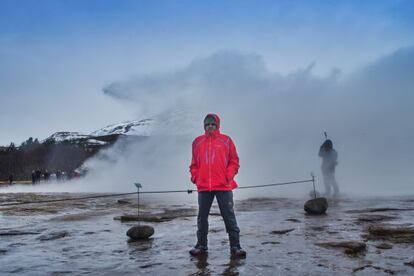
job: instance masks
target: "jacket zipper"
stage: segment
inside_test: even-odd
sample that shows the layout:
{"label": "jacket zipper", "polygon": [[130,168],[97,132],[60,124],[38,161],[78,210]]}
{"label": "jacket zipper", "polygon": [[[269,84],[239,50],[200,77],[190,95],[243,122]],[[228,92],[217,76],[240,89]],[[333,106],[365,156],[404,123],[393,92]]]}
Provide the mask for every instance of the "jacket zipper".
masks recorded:
{"label": "jacket zipper", "polygon": [[[211,164],[210,159],[208,163],[209,165],[209,186],[211,192],[211,187],[212,189],[211,184]],[[211,155],[211,138],[210,136],[209,143],[209,159]]]}

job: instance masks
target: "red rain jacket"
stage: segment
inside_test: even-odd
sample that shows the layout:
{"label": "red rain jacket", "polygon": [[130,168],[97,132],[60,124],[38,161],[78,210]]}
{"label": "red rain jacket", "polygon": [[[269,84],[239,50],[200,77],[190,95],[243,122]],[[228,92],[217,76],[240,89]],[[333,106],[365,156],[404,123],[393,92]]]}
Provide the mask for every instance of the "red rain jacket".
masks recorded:
{"label": "red rain jacket", "polygon": [[236,188],[237,184],[234,180],[234,176],[238,173],[239,165],[239,158],[234,144],[230,137],[220,133],[220,118],[215,114],[209,114],[215,117],[217,124],[217,129],[211,134],[206,131],[205,134],[200,136],[195,139],[192,145],[192,161],[190,167],[191,177],[191,181],[197,185],[197,192],[208,191],[228,191]]}

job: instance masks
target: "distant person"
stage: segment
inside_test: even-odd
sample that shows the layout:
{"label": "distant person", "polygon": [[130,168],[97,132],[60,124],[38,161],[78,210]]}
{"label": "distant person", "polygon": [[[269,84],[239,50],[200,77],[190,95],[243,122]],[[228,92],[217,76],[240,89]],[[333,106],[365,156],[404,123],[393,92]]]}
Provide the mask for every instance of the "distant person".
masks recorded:
{"label": "distant person", "polygon": [[40,182],[42,174],[41,170],[39,169],[38,168],[35,172],[36,178],[36,183]]}
{"label": "distant person", "polygon": [[326,139],[320,147],[319,151],[319,155],[322,159],[322,163],[321,168],[323,176],[323,180],[325,188],[325,193],[327,197],[331,197],[331,185],[334,190],[333,196],[339,196],[339,188],[335,176],[335,169],[338,163],[337,161],[338,155],[336,151],[333,147],[333,143],[330,139]]}
{"label": "distant person", "polygon": [[51,173],[50,176],[50,180],[52,181],[56,181],[57,180],[56,173]]}
{"label": "distant person", "polygon": [[47,169],[46,169],[44,173],[44,178],[45,182],[49,181],[50,175],[50,174]]}
{"label": "distant person", "polygon": [[188,252],[193,256],[199,256],[207,253],[208,217],[212,203],[215,197],[218,203],[225,225],[229,237],[230,249],[231,255],[237,257],[246,257],[246,252],[240,247],[239,234],[240,231],[235,216],[232,190],[237,187],[234,177],[238,173],[239,165],[239,158],[234,144],[230,137],[220,133],[220,120],[218,116],[214,114],[208,114],[204,120],[204,126],[205,134],[200,136],[195,139],[192,145],[192,159],[190,167],[191,177],[191,182],[197,185],[198,197],[197,236],[197,243],[193,249]]}
{"label": "distant person", "polygon": [[57,170],[56,173],[56,177],[57,181],[60,181],[61,180],[62,172],[59,170]]}
{"label": "distant person", "polygon": [[34,169],[31,174],[32,184],[34,185],[36,182],[36,175]]}
{"label": "distant person", "polygon": [[62,171],[61,174],[61,179],[62,181],[66,181],[68,178],[67,173],[64,171]]}
{"label": "distant person", "polygon": [[9,184],[13,184],[13,179],[14,181],[13,177],[13,174],[10,174],[9,177]]}

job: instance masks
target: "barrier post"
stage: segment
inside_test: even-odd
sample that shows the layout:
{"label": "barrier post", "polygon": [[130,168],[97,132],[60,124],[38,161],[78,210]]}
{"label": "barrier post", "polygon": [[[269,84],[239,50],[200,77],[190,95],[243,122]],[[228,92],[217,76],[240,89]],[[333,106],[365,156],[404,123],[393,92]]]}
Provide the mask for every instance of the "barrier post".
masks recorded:
{"label": "barrier post", "polygon": [[139,183],[135,183],[135,187],[136,186],[138,191],[137,194],[137,212],[138,226],[140,223],[140,221],[139,217],[140,213],[139,214],[140,202],[140,188],[142,188],[142,185]]}
{"label": "barrier post", "polygon": [[315,177],[313,173],[313,171],[311,174],[313,186],[314,194],[314,199],[316,199],[316,195],[315,182]]}

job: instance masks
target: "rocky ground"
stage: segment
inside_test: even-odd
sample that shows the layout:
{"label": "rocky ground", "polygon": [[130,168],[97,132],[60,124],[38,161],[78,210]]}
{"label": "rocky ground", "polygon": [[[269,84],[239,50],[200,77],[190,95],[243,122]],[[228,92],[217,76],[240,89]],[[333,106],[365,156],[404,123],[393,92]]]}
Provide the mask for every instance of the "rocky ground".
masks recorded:
{"label": "rocky ground", "polygon": [[[248,253],[247,259],[231,259],[229,253],[227,235],[215,202],[210,217],[209,252],[208,257],[194,258],[189,256],[188,251],[195,242],[196,218],[196,198],[193,194],[188,202],[181,204],[168,204],[168,198],[162,203],[155,197],[148,196],[143,199],[139,218],[137,214],[137,204],[135,198],[107,198],[4,207],[0,207],[0,274],[78,274],[89,273],[103,275],[123,274],[190,275],[328,275],[336,274],[375,275],[397,274],[414,275],[414,197],[354,198],[343,197],[334,201],[330,200],[325,216],[309,216],[304,211],[304,204],[307,199],[290,198],[258,198],[236,201],[236,210],[241,233],[242,246]],[[33,201],[75,197],[80,195],[70,194],[26,194],[0,194],[0,204],[24,201]],[[148,241],[134,241],[129,239],[125,232],[138,223],[152,226],[156,231]]]}

